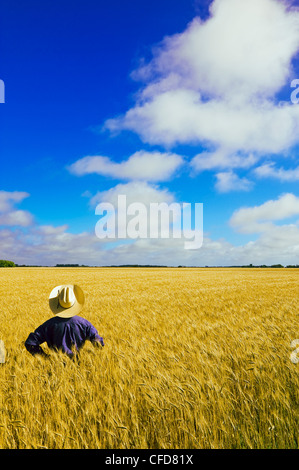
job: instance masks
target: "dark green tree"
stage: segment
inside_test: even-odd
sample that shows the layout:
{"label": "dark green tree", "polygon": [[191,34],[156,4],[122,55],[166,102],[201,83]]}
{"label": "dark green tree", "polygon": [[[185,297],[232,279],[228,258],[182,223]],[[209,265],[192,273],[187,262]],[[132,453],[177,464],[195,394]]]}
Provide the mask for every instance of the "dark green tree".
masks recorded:
{"label": "dark green tree", "polygon": [[15,263],[11,261],[7,260],[0,260],[0,267],[14,267],[15,265]]}

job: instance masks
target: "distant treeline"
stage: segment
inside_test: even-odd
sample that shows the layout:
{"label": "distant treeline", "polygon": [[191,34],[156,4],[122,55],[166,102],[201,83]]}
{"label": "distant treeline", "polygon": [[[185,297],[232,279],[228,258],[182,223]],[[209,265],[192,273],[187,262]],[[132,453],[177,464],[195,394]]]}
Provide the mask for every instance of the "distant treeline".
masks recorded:
{"label": "distant treeline", "polygon": [[[181,268],[199,268],[202,266],[186,266],[180,265],[176,266],[158,265],[153,265],[145,264],[147,265],[131,264],[116,265],[100,266],[94,266],[74,264],[56,264],[55,267],[70,267],[74,268],[79,267],[96,267],[107,268],[111,267],[116,268],[122,268],[126,267],[137,268],[172,268],[176,267]],[[248,265],[243,265],[221,266],[205,266],[205,268],[299,268],[298,264],[294,265],[290,265],[284,266],[280,264],[268,265],[256,265],[250,264]],[[21,264],[23,265],[16,264],[12,261],[6,260],[0,260],[0,267],[50,267],[52,266],[31,265]]]}
{"label": "distant treeline", "polygon": [[[284,266],[280,264],[268,265],[255,265],[249,264],[251,265],[237,266],[230,266],[232,267],[249,268],[284,268]],[[287,265],[286,268],[299,268],[299,265]]]}
{"label": "distant treeline", "polygon": [[56,267],[88,267],[87,265],[71,264],[56,264],[55,268]]}
{"label": "distant treeline", "polygon": [[[268,265],[256,265],[251,264],[247,265],[240,265],[222,266],[204,266],[207,268],[211,267],[216,268],[214,267],[223,268],[299,268],[299,265],[290,265],[284,266],[280,264]],[[177,266],[180,267],[182,266]]]}
{"label": "distant treeline", "polygon": [[0,267],[14,267],[15,265],[15,263],[11,261],[7,260],[0,260]]}
{"label": "distant treeline", "polygon": [[55,268],[56,267],[102,267],[100,268],[109,267],[116,267],[114,268],[121,267],[143,267],[141,268],[150,267],[161,267],[165,268],[169,266],[157,265],[145,265],[131,264],[117,265],[99,266],[90,266],[75,264],[56,264]]}
{"label": "distant treeline", "polygon": [[[231,267],[248,268],[284,268],[284,266],[280,264],[268,265],[258,265],[248,264],[250,265],[233,266],[229,266]],[[289,267],[288,265],[287,267]]]}
{"label": "distant treeline", "polygon": [[146,267],[153,268],[151,267],[160,268],[166,268],[169,266],[159,265],[147,265],[129,264],[125,264],[123,265],[116,265],[102,266],[105,267],[135,267],[146,268]]}

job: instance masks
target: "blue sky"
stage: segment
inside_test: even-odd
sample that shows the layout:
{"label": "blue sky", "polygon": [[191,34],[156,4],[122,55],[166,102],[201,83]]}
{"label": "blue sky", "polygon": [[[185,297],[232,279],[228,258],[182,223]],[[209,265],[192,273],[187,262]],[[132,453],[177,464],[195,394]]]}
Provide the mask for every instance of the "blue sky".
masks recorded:
{"label": "blue sky", "polygon": [[[299,23],[298,2],[289,2],[288,9],[282,1],[268,0],[205,0],[119,1],[85,0],[37,1],[3,0],[0,24],[0,78],[5,82],[5,103],[0,105],[0,153],[1,157],[0,212],[0,259],[11,259],[17,263],[54,265],[59,262],[95,265],[141,263],[178,265],[299,264],[299,202],[298,183],[299,105],[291,102],[291,81],[299,77]],[[95,203],[115,200],[116,194],[126,194],[129,201],[136,199],[146,205],[154,201],[201,202],[204,206],[204,242],[199,250],[186,250],[181,242],[173,240],[138,240],[106,244],[95,237]]]}

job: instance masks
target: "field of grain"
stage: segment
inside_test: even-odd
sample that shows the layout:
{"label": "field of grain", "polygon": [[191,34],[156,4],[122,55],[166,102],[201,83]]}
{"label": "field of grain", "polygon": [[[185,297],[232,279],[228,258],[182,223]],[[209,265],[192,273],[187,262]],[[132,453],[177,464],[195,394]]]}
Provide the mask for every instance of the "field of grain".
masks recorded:
{"label": "field of grain", "polygon": [[[298,316],[298,269],[284,269],[86,268],[1,268],[0,273],[0,337],[6,346],[6,362],[0,365],[0,449],[24,448],[75,449],[99,448],[128,449],[298,448],[299,410],[299,365],[290,360],[290,342],[299,337]],[[105,341],[105,347],[100,351],[87,342],[76,361],[71,361],[62,354],[49,351],[49,358],[32,357],[23,346],[29,333],[51,316],[48,306],[48,296],[53,287],[65,283],[78,283],[85,292],[86,302],[81,315],[91,321]]]}

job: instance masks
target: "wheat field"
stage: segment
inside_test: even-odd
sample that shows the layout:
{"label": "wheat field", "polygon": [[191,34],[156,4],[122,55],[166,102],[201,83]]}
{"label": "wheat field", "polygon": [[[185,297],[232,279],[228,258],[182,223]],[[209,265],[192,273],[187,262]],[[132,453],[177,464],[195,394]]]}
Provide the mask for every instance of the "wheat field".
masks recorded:
{"label": "wheat field", "polygon": [[[298,448],[299,384],[299,365],[290,360],[290,343],[299,337],[298,318],[298,269],[178,268],[2,268],[0,272],[0,338],[5,342],[6,362],[0,365],[0,448],[5,449],[126,449],[177,449]],[[104,339],[105,347],[100,350],[86,342],[77,360],[72,361],[61,353],[51,352],[43,345],[50,357],[31,356],[23,346],[28,334],[52,315],[48,307],[48,296],[53,287],[65,283],[78,283],[85,292],[86,302],[81,315],[91,321]]]}

